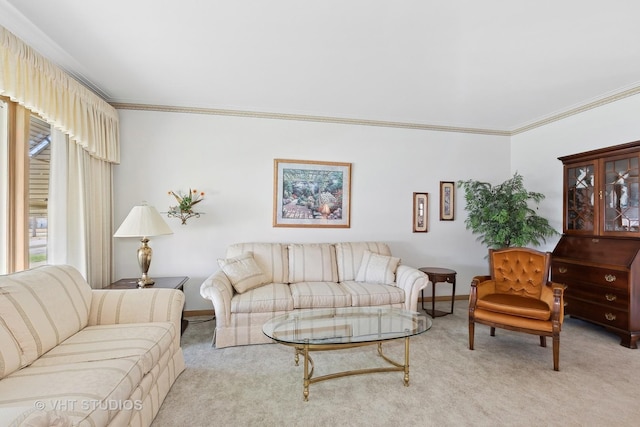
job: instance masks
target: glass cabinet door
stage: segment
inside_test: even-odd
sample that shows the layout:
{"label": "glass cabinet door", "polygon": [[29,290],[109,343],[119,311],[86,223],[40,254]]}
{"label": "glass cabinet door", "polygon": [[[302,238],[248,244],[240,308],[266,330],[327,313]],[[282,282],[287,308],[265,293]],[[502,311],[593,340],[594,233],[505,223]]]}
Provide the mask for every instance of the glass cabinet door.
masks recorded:
{"label": "glass cabinet door", "polygon": [[570,231],[593,233],[595,220],[594,194],[595,166],[592,162],[578,166],[566,168],[566,195],[565,230]]}
{"label": "glass cabinet door", "polygon": [[619,233],[623,232],[638,233],[640,229],[639,200],[639,159],[636,153],[634,156],[604,161],[604,229],[604,233]]}

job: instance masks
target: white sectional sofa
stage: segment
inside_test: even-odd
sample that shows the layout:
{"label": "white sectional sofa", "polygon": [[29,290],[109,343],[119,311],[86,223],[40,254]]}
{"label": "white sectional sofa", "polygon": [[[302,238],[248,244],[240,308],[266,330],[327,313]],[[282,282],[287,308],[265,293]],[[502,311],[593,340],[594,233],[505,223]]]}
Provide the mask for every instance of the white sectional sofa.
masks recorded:
{"label": "white sectional sofa", "polygon": [[69,266],[45,266],[0,277],[0,426],[149,426],[178,375],[184,370],[184,361],[180,343],[180,323],[185,294],[174,289],[92,290],[78,271]]}
{"label": "white sectional sofa", "polygon": [[216,322],[213,343],[217,348],[272,342],[262,333],[262,325],[271,317],[294,310],[326,307],[371,306],[391,306],[416,311],[420,291],[428,285],[428,276],[415,268],[401,264],[399,258],[393,257],[387,244],[380,242],[308,243],[295,244],[255,242],[234,244],[227,248],[225,259],[218,260],[220,268],[204,281],[200,290],[201,296],[212,301],[216,317]]}

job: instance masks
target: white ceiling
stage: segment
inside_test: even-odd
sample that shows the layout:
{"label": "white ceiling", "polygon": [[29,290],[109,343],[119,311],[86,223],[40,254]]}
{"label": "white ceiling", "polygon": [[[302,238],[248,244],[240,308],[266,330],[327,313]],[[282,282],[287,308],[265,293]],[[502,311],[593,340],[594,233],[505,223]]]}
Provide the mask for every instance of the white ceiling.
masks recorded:
{"label": "white ceiling", "polygon": [[300,115],[512,132],[604,99],[640,93],[640,0],[183,0],[120,0],[98,1],[76,0],[0,0],[0,24],[81,80],[112,103],[143,104],[290,115]]}

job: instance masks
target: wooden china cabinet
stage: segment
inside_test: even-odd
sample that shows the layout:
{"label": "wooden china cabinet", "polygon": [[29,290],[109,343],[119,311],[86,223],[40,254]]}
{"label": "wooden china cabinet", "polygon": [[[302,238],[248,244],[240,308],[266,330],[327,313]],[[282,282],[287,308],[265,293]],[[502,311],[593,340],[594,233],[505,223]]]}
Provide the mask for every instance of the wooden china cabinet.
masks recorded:
{"label": "wooden china cabinet", "polygon": [[565,298],[565,314],[601,325],[621,337],[621,345],[636,349],[640,333],[640,140],[631,143],[560,157],[564,165],[563,235],[553,252],[552,261],[552,281],[566,285]]}

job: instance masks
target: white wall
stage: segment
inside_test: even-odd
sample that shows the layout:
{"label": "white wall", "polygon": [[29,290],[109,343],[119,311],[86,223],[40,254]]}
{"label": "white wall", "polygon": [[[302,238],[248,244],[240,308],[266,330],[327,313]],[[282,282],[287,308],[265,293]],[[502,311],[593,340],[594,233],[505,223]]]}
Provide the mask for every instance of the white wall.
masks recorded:
{"label": "white wall", "polygon": [[[557,157],[640,139],[640,94],[566,118],[511,138],[491,136],[376,127],[191,114],[120,110],[122,137],[122,162],[115,170],[115,210],[117,227],[133,205],[145,200],[165,212],[172,201],[167,190],[186,190],[191,186],[206,192],[206,200],[198,206],[207,214],[183,227],[175,218],[168,221],[175,234],[151,239],[154,252],[151,275],[186,275],[191,278],[186,287],[187,310],[211,309],[211,305],[199,296],[199,284],[217,268],[216,259],[223,257],[227,244],[244,241],[322,242],[369,240],[384,240],[408,265],[449,267],[458,271],[458,295],[468,294],[471,276],[486,273],[486,250],[464,226],[465,210],[461,191],[456,192],[456,221],[438,221],[438,200],[439,182],[473,178],[495,183],[501,182],[516,171],[523,175],[528,189],[546,194],[539,210],[559,232],[562,228],[562,165]],[[273,162],[275,158],[352,162],[352,216],[350,229],[272,228],[273,192]],[[139,274],[135,258],[138,242],[133,239],[116,239],[116,278],[134,277]],[[413,191],[430,193],[429,233],[411,233]],[[559,237],[548,240],[540,249],[552,250]],[[450,292],[447,287],[439,287],[438,295]]]}
{"label": "white wall", "polygon": [[[224,257],[226,247],[231,243],[248,241],[321,242],[380,240],[387,242],[394,253],[407,265],[448,267],[457,270],[457,295],[468,294],[471,276],[487,273],[486,250],[464,226],[465,213],[462,192],[456,191],[456,221],[438,221],[439,182],[476,179],[497,183],[511,176],[509,137],[324,123],[162,112],[120,110],[122,163],[115,168],[115,227],[119,225],[133,205],[145,200],[165,212],[172,201],[167,190],[187,190],[194,187],[206,193],[205,200],[197,207],[206,214],[183,225],[176,219],[167,220],[175,234],[150,239],[154,252],[150,276],[187,275],[190,279],[185,288],[188,310],[212,309],[210,302],[199,297],[199,286],[205,278],[217,269],[217,258]],[[352,163],[351,227],[347,229],[272,228],[273,196],[273,162],[275,158],[347,162]],[[115,239],[115,279],[139,276],[135,255],[139,242],[134,239]],[[430,193],[429,233],[412,233],[412,195],[413,191]],[[450,287],[440,285],[438,294],[450,294]]]}
{"label": "white wall", "polygon": [[[511,158],[512,170],[520,172],[525,177],[525,184],[528,190],[542,192],[546,196],[540,207],[540,213],[547,218],[558,231],[562,232],[563,167],[559,157],[614,145],[640,140],[640,95],[635,95],[564,119],[513,137],[511,144]],[[541,249],[552,251],[559,238],[549,239]]]}

